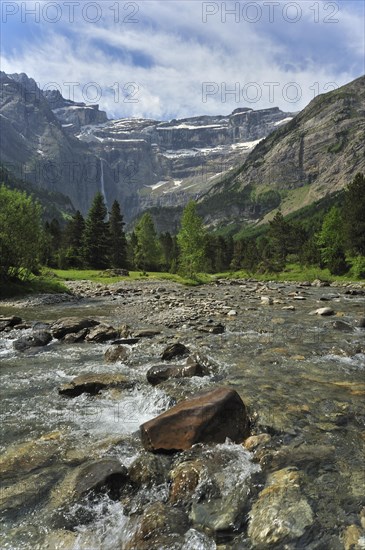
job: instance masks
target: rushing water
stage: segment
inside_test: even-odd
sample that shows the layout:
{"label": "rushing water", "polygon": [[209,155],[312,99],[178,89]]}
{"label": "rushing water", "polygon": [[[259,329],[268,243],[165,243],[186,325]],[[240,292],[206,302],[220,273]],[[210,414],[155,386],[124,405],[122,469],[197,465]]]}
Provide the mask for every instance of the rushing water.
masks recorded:
{"label": "rushing water", "polygon": [[[52,432],[61,433],[60,450],[52,466],[62,471],[72,463],[70,457],[85,449],[93,449],[93,456],[116,456],[127,468],[141,452],[133,437],[141,423],[157,415],[171,406],[179,393],[183,396],[219,383],[234,387],[248,406],[258,431],[267,431],[279,439],[286,451],[278,460],[277,468],[292,465],[305,471],[305,493],[315,513],[318,532],[308,543],[308,548],[317,548],[314,541],[325,532],[339,540],[342,531],[357,519],[364,502],[364,406],[365,384],[364,329],[356,328],[351,332],[333,329],[334,317],[322,318],[308,314],[311,310],[329,304],[316,301],[326,295],[341,319],[356,327],[356,321],[364,312],[364,297],[336,293],[333,289],[309,289],[307,300],[295,303],[296,311],[283,310],[281,305],[251,307],[249,299],[238,316],[225,322],[227,331],[220,335],[200,335],[189,324],[179,329],[179,339],[192,348],[208,356],[217,366],[214,376],[187,380],[154,387],[147,385],[145,374],[166,345],[166,338],[147,340],[132,346],[129,364],[106,364],[103,357],[108,344],[64,344],[54,341],[43,349],[16,353],[11,342],[20,335],[16,330],[2,334],[0,341],[1,375],[1,452],[15,444],[39,438]],[[72,547],[105,550],[122,548],[128,529],[128,520],[121,503],[105,497],[94,504],[92,523],[75,526],[76,537]],[[46,495],[35,502],[4,516],[2,549],[44,548],[45,535],[51,530]],[[121,321],[115,314],[115,305],[107,299],[86,300],[77,305],[69,304],[29,308],[19,313],[15,308],[0,309],[1,314],[19,314],[27,320],[50,321],[70,315],[96,317],[116,325]],[[122,372],[136,382],[132,390],[107,391],[96,397],[84,395],[68,400],[58,394],[58,387],[76,376],[90,371],[99,372]],[[234,465],[224,472],[227,485],[240,484],[240,478],[258,470],[240,445],[232,445],[227,447]],[[217,546],[212,537],[192,528],[185,535],[184,549],[210,550]],[[163,485],[148,490],[145,499],[148,503],[166,498],[168,487]],[[323,450],[325,456],[306,456],[307,447]],[[240,300],[239,289],[232,288],[230,297]],[[251,548],[246,540],[239,548]],[[166,329],[167,341],[174,331]],[[213,290],[199,290],[200,295]],[[94,452],[100,445],[100,453]]]}

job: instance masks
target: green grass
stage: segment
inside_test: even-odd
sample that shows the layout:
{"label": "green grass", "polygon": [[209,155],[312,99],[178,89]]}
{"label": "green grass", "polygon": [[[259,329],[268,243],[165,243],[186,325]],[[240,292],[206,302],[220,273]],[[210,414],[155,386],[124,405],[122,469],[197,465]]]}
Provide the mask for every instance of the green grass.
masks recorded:
{"label": "green grass", "polygon": [[214,278],[253,278],[260,281],[265,281],[274,280],[279,282],[288,281],[298,282],[307,281],[312,281],[316,279],[331,282],[352,282],[362,280],[354,278],[350,275],[337,276],[330,274],[329,269],[321,269],[317,267],[304,267],[297,264],[288,264],[282,272],[278,273],[264,273],[266,274],[249,273],[243,270],[235,272],[228,272],[215,274]]}
{"label": "green grass", "polygon": [[102,283],[106,284],[113,283],[120,281],[166,280],[167,280],[187,285],[195,285],[207,283],[213,280],[213,276],[206,274],[197,274],[196,278],[192,279],[175,274],[164,272],[148,272],[144,274],[139,271],[129,271],[130,275],[127,277],[116,277],[104,276],[100,270],[60,270],[56,269],[52,270],[58,279],[68,281],[77,281],[86,280],[97,283]]}
{"label": "green grass", "polygon": [[32,294],[39,294],[43,293],[52,294],[69,292],[66,286],[60,281],[52,277],[42,276],[34,276],[30,279],[25,281],[17,280],[18,281],[0,282],[0,298],[5,298],[20,297]]}
{"label": "green grass", "polygon": [[253,278],[260,281],[269,281],[273,280],[278,282],[289,281],[298,282],[318,279],[330,282],[352,282],[365,279],[356,279],[350,275],[340,276],[331,275],[328,270],[315,267],[303,267],[298,264],[289,264],[281,273],[268,273],[262,274],[252,273],[242,270],[234,272],[227,272],[212,274],[201,273],[192,279],[169,273],[149,272],[145,274],[135,271],[130,272],[130,277],[104,277],[99,270],[47,270],[40,276],[35,276],[27,281],[20,281],[0,284],[0,298],[20,297],[31,294],[50,293],[60,293],[69,292],[63,281],[80,281],[85,280],[97,283],[107,284],[122,281],[162,281],[166,280],[189,286],[195,286],[214,282],[217,278],[234,279],[246,279]]}

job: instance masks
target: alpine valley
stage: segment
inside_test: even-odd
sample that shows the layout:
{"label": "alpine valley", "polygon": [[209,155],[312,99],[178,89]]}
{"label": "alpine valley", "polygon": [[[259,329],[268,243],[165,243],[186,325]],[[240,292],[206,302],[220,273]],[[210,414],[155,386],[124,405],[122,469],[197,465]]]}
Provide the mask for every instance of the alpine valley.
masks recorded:
{"label": "alpine valley", "polygon": [[229,115],[203,116],[167,121],[125,118],[111,121],[98,105],[88,105],[63,98],[58,90],[41,91],[34,80],[23,73],[10,75],[0,72],[1,163],[10,174],[28,182],[33,188],[53,194],[62,211],[79,210],[86,213],[97,191],[101,191],[108,206],[116,199],[121,203],[126,222],[130,223],[144,210],[151,209],[158,229],[176,231],[182,208],[192,198],[198,201],[198,209],[206,224],[213,227],[241,223],[259,223],[268,219],[280,208],[286,214],[334,193],[348,184],[356,173],[365,169],[364,143],[365,139],[365,76],[339,89],[316,97],[300,114],[283,112],[277,107],[266,109],[237,108]]}

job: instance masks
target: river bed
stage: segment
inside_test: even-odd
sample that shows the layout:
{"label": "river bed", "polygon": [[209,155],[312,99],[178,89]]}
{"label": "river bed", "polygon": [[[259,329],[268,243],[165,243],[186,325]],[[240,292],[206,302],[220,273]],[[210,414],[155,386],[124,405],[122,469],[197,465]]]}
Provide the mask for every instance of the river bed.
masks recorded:
{"label": "river bed", "polygon": [[[140,424],[158,415],[182,399],[217,386],[229,386],[237,391],[249,410],[253,434],[268,434],[270,441],[250,451],[228,441],[216,446],[202,445],[193,452],[206,464],[224,455],[222,499],[234,493],[235,488],[252,478],[249,499],[242,509],[242,519],[229,529],[215,530],[203,521],[192,519],[170,548],[202,550],[237,548],[343,549],[355,537],[356,548],[365,548],[364,448],[365,390],[365,330],[360,325],[365,313],[365,298],[361,286],[317,286],[247,281],[224,281],[202,287],[188,288],[172,283],[148,281],[91,287],[80,283],[72,288],[78,298],[46,305],[42,299],[0,304],[0,315],[19,315],[23,321],[49,323],[65,317],[92,318],[115,327],[129,325],[132,332],[148,328],[160,333],[128,346],[127,360],[110,364],[103,357],[111,343],[64,343],[54,339],[46,347],[15,351],[12,344],[19,336],[31,333],[33,328],[13,329],[0,333],[1,385],[1,451],[6,458],[14,450],[19,466],[10,479],[6,475],[2,484],[2,502],[3,522],[1,548],[12,550],[32,548],[105,550],[131,548],[132,516],[139,517],[149,504],[170,502],[171,480],[144,487],[135,495],[116,500],[107,495],[87,504],[89,513],[73,508],[69,525],[55,521],[52,506],[54,490],[71,471],[89,459],[114,458],[128,469],[144,453],[138,434]],[[290,468],[300,476],[300,492],[297,499],[299,516],[307,518],[304,527],[295,526],[283,539],[274,540],[254,532],[255,514],[270,523],[270,511],[259,511],[260,493],[273,473]],[[148,369],[159,362],[162,351],[167,345],[178,341],[187,346],[192,354],[199,354],[213,367],[209,376],[170,380],[153,387],[145,380]],[[82,373],[122,373],[134,383],[129,389],[104,391],[95,396],[84,394],[70,399],[58,394],[59,387]],[[39,441],[52,450],[47,460],[29,461],[31,444]],[[323,316],[312,313],[323,306],[333,309],[333,315]],[[215,335],[207,330],[218,324],[224,325],[224,332]],[[177,458],[168,456],[167,470]],[[185,359],[176,358],[174,364],[183,364]],[[12,493],[11,505],[6,498]]]}

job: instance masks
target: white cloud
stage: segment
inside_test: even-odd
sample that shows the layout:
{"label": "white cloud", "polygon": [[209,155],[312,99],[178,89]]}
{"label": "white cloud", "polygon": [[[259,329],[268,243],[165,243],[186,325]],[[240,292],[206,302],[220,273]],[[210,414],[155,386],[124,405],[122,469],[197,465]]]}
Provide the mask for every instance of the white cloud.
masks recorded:
{"label": "white cloud", "polygon": [[[114,23],[112,11],[106,9],[113,3],[102,2],[104,18],[97,24],[88,23],[80,17],[74,24],[65,25],[64,21],[54,25],[43,23],[40,29],[39,39],[14,53],[5,55],[1,68],[7,72],[25,72],[43,86],[51,81],[59,84],[65,96],[69,94],[65,82],[81,83],[74,87],[76,100],[85,100],[81,91],[86,84],[95,81],[103,92],[97,102],[113,117],[134,116],[145,116],[153,118],[178,117],[203,114],[225,114],[240,106],[263,108],[277,106],[286,111],[296,111],[302,108],[319,92],[324,92],[328,83],[344,84],[355,78],[350,61],[347,69],[338,69],[335,64],[322,65],[308,57],[303,64],[296,65],[284,63],[289,54],[285,41],[280,42],[271,30],[283,28],[290,33],[300,28],[280,18],[271,24],[267,18],[251,25],[242,19],[236,24],[233,16],[227,16],[227,22],[222,24],[222,13],[209,17],[207,23],[202,23],[202,2],[152,0],[139,3],[138,23]],[[346,37],[352,26],[352,45],[355,55],[359,54],[357,45],[362,36],[358,17],[344,11],[340,25]],[[310,14],[307,10],[298,24],[311,26]],[[202,98],[203,83],[210,83],[211,96]],[[134,64],[137,56],[151,59],[151,64]],[[314,31],[333,33],[333,28],[323,25],[321,30],[313,26]],[[127,91],[135,93],[128,99],[122,94]],[[212,2],[211,6],[221,8],[222,3]],[[291,101],[296,95],[300,99],[296,102]],[[302,46],[298,43],[298,58]],[[238,97],[228,91],[236,90]],[[89,92],[96,91],[90,85]],[[258,101],[252,101],[256,93]],[[257,83],[248,87],[248,83]]]}

